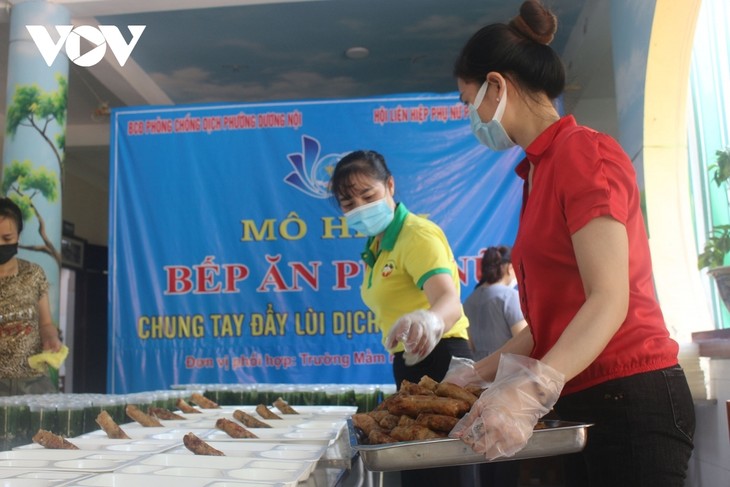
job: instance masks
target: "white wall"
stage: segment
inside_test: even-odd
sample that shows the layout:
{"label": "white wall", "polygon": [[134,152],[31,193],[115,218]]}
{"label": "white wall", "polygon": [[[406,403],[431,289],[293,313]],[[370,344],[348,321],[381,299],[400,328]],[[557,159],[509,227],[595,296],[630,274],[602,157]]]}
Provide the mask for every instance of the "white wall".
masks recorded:
{"label": "white wall", "polygon": [[695,449],[690,464],[688,479],[686,483],[686,487],[727,487],[730,483],[730,433],[726,409],[726,401],[730,399],[730,359],[711,359],[709,368],[710,386],[710,395],[717,401],[696,401],[695,406],[697,425],[695,436]]}

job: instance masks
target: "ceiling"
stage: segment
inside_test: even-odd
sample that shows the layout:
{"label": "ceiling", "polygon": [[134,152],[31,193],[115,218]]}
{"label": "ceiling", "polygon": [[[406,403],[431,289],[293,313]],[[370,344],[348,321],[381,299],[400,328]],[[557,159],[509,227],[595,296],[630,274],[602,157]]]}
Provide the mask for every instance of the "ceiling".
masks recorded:
{"label": "ceiling", "polygon": [[[108,184],[109,118],[98,112],[101,105],[120,106],[365,97],[382,94],[455,91],[455,82],[451,74],[454,59],[469,36],[486,23],[509,20],[518,10],[522,0],[304,0],[292,2],[262,0],[54,0],[68,8],[74,25],[116,25],[129,41],[126,25],[146,25],[145,29],[126,64],[122,68],[110,52],[97,66],[80,67],[70,62],[66,165],[68,172],[106,191]],[[568,88],[564,105],[569,109],[579,98],[613,96],[612,76],[605,76],[610,57],[610,36],[607,22],[592,22],[592,32],[587,32],[587,17],[606,4],[607,0],[545,0],[561,20],[553,48],[567,56]],[[0,2],[0,46],[7,46],[10,14],[14,1]],[[5,92],[7,49],[0,48],[0,94]],[[366,47],[370,55],[361,59],[349,59],[344,53],[351,47]],[[0,99],[1,113],[5,113],[5,99]]]}

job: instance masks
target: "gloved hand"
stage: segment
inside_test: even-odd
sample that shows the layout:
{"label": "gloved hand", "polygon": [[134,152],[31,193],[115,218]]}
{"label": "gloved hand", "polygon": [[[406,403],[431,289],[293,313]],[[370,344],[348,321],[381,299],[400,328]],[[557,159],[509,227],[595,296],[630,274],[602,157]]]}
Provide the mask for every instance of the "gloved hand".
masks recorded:
{"label": "gloved hand", "polygon": [[483,454],[489,460],[512,456],[526,445],[538,420],[548,412],[557,400],[565,383],[564,375],[540,361],[523,356],[511,354],[502,354],[494,382],[473,405],[470,412],[455,425],[449,436],[453,438],[459,438],[470,446],[475,452]]}
{"label": "gloved hand", "polygon": [[476,371],[474,365],[475,363],[472,359],[460,357],[452,357],[450,363],[449,368],[442,382],[448,382],[463,387],[470,384],[482,388],[486,388],[492,383],[484,380]]}
{"label": "gloved hand", "polygon": [[406,365],[411,366],[421,361],[432,352],[444,333],[445,325],[442,319],[431,311],[421,309],[401,316],[395,323],[387,336],[385,344],[386,348],[393,349],[399,341],[403,343],[405,349],[404,358]]}

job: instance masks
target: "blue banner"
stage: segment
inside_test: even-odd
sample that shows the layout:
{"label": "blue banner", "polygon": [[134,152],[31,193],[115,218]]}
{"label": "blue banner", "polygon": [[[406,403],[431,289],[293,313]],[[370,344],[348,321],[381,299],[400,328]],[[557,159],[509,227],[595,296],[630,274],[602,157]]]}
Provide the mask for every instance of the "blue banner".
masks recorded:
{"label": "blue banner", "polygon": [[519,149],[496,155],[478,144],[470,131],[467,110],[455,94],[414,94],[376,98],[225,105],[126,108],[113,111],[111,129],[110,226],[110,315],[108,389],[110,393],[125,393],[189,383],[391,383],[391,358],[381,344],[381,335],[358,293],[364,268],[359,256],[366,239],[350,230],[326,188],[333,167],[344,154],[357,149],[373,149],[383,154],[396,180],[396,201],[440,224],[450,241],[461,273],[463,299],[477,282],[477,263],[481,250],[491,245],[514,242],[522,188],[512,170],[523,154]]}

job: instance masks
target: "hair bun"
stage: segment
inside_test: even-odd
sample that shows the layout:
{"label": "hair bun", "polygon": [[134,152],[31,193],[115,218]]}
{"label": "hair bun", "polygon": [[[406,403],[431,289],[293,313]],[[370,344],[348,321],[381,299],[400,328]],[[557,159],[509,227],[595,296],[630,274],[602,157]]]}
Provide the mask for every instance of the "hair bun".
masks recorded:
{"label": "hair bun", "polygon": [[534,0],[526,0],[520,8],[520,14],[512,19],[509,23],[510,26],[524,36],[540,44],[549,45],[554,38],[557,28],[558,21],[555,15],[538,1]]}

